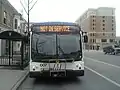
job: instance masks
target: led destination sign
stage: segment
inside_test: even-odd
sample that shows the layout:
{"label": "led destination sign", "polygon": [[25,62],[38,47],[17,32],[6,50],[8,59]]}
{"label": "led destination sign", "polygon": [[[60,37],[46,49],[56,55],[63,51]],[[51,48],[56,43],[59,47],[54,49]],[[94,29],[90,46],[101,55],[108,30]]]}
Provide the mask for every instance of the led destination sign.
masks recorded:
{"label": "led destination sign", "polygon": [[49,32],[56,33],[79,33],[81,29],[80,28],[79,26],[73,23],[67,23],[53,22],[47,22],[43,23],[36,23],[31,26],[31,30],[34,32],[42,32],[40,33],[44,32],[42,33],[46,32],[45,33]]}
{"label": "led destination sign", "polygon": [[70,30],[70,26],[40,26],[40,32],[69,32]]}

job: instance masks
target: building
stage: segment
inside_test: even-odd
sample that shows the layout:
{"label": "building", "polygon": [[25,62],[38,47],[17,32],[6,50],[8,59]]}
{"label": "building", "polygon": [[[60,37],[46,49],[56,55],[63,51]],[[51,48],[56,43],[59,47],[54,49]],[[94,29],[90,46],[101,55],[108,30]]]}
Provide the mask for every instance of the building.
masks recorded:
{"label": "building", "polygon": [[[22,33],[23,31],[24,33],[23,29],[22,32],[21,31],[21,28],[24,28],[22,27],[21,26],[21,21],[26,21],[20,18],[22,18],[22,15],[19,13],[18,12],[9,2],[8,0],[0,0],[0,32],[2,32],[8,30],[13,30],[18,32]],[[6,40],[0,40],[0,56],[3,55],[8,52],[8,41]],[[19,45],[20,48],[20,44],[18,43],[13,43],[17,45],[15,46],[14,44],[14,50],[17,50]]]}
{"label": "building", "polygon": [[89,9],[81,16],[76,20],[76,24],[77,22],[81,27],[82,30],[88,33],[89,40],[85,47],[88,49],[95,50],[99,48],[100,49],[101,49],[105,46],[108,45],[113,44],[115,43],[116,33],[116,27],[115,12],[115,8],[103,7],[99,7],[101,8],[93,9]]}
{"label": "building", "polygon": [[[24,34],[25,34],[27,27],[25,23],[27,23],[27,21],[23,18],[21,14],[17,13],[19,14],[14,15],[13,22],[13,30],[19,33]],[[13,43],[14,47],[14,52],[19,52],[20,51],[21,43],[20,41],[16,42]]]}

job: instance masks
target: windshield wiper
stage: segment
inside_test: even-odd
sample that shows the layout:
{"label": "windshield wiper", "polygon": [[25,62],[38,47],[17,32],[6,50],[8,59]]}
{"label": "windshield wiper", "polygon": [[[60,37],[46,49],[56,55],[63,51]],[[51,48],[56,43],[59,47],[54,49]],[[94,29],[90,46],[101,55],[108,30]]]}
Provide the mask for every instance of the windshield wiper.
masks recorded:
{"label": "windshield wiper", "polygon": [[75,55],[75,59],[79,58],[79,56],[82,56],[82,52],[79,50],[75,52],[71,52],[70,55]]}
{"label": "windshield wiper", "polygon": [[75,52],[68,53],[64,53],[63,49],[59,46],[58,48],[59,48],[62,53],[63,58],[73,58],[75,60],[82,59],[79,57],[82,57],[82,54],[80,50],[79,50]]}
{"label": "windshield wiper", "polygon": [[[65,53],[63,49],[59,46],[58,47],[61,52],[62,52],[62,56],[61,54],[60,59],[61,57],[65,59],[66,57],[66,59],[69,58],[70,58],[71,54],[72,53]],[[71,59],[72,59],[72,58],[71,57]]]}
{"label": "windshield wiper", "polygon": [[64,50],[59,46],[61,45],[58,45],[59,50],[62,52],[62,55],[59,54],[60,59],[61,57],[64,58],[68,58],[70,57],[66,54],[65,54]]}
{"label": "windshield wiper", "polygon": [[38,49],[38,44],[40,45],[39,48],[40,47],[45,43],[48,41],[45,41],[38,43],[39,40],[40,39],[37,39],[36,44],[36,48],[37,54],[39,52]]}
{"label": "windshield wiper", "polygon": [[59,45],[58,47],[59,49],[62,53],[63,54],[65,54],[63,50]]}

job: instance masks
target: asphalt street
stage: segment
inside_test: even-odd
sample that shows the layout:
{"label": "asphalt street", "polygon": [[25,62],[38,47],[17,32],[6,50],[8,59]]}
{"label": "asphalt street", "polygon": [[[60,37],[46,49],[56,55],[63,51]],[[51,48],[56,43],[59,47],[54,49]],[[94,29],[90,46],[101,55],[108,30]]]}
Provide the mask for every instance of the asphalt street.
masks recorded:
{"label": "asphalt street", "polygon": [[88,51],[90,52],[84,52],[85,68],[85,76],[71,79],[73,78],[64,79],[66,78],[60,79],[53,79],[49,78],[45,79],[32,79],[28,77],[26,79],[23,84],[22,84],[18,90],[120,90],[120,60],[120,56],[108,55],[104,55],[104,53],[100,52],[92,52]]}

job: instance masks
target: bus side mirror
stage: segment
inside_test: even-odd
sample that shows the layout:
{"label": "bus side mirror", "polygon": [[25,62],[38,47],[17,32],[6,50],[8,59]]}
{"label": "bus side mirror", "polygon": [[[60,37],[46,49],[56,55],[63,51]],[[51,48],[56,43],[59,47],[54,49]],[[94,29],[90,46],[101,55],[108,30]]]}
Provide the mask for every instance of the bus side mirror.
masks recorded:
{"label": "bus side mirror", "polygon": [[83,36],[84,40],[84,43],[88,43],[88,36],[86,35]]}

